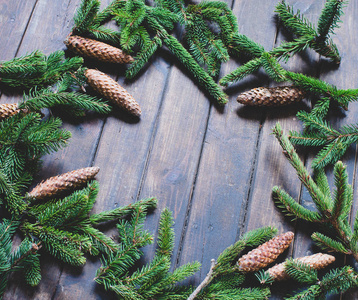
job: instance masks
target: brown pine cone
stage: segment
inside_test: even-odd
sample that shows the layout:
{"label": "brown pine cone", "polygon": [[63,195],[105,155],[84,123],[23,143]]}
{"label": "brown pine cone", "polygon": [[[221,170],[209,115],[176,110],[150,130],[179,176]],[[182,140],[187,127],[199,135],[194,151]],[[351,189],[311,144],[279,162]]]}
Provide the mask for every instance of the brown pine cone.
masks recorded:
{"label": "brown pine cone", "polygon": [[287,232],[280,235],[259,246],[240,258],[237,264],[240,270],[244,272],[252,272],[257,271],[265,267],[277,259],[277,258],[283,251],[287,249],[292,241],[294,236],[294,232]]}
{"label": "brown pine cone", "polygon": [[120,49],[99,41],[74,35],[75,36],[69,36],[64,42],[68,49],[79,55],[96,59],[100,61],[114,63],[129,63],[134,61],[133,57],[125,53]]}
{"label": "brown pine cone", "polygon": [[37,200],[41,200],[57,196],[66,191],[74,190],[74,189],[82,187],[85,183],[94,178],[94,177],[99,171],[99,167],[87,167],[52,177],[42,182],[33,188],[27,195],[30,198]]}
{"label": "brown pine cone", "polygon": [[20,112],[20,109],[18,109],[18,105],[17,103],[11,104],[5,103],[7,104],[0,104],[0,120],[3,119],[10,117]]}
{"label": "brown pine cone", "polygon": [[[327,254],[318,253],[313,255],[297,258],[293,260],[295,261],[299,261],[310,266],[312,268],[317,270],[322,269],[329,265],[330,264],[335,261],[335,257],[331,255]],[[283,262],[272,267],[265,272],[269,273],[276,281],[279,281],[289,279],[289,275],[285,272],[285,263],[287,262]]]}
{"label": "brown pine cone", "polygon": [[280,86],[278,87],[269,88],[263,87],[259,87],[243,93],[237,97],[237,101],[242,104],[250,106],[280,106],[287,105],[292,103],[301,101],[305,95],[304,91],[298,88],[290,86]]}
{"label": "brown pine cone", "polygon": [[115,104],[124,109],[133,115],[139,117],[141,114],[141,109],[139,105],[132,96],[126,90],[110,77],[104,73],[94,69],[88,69],[85,71],[85,75],[90,86],[100,94]]}

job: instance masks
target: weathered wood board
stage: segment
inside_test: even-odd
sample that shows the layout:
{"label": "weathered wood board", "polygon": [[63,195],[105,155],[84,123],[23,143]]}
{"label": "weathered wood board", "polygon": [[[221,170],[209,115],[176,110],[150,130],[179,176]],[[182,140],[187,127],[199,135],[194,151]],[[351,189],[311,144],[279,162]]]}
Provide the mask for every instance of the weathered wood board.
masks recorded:
{"label": "weathered wood board", "polygon": [[[143,112],[139,121],[116,109],[108,116],[92,116],[79,120],[65,120],[64,127],[72,132],[71,144],[63,150],[44,158],[43,169],[35,180],[40,181],[48,177],[87,166],[99,166],[101,170],[97,177],[100,184],[100,191],[94,211],[98,212],[127,204],[151,196],[159,198],[158,208],[148,216],[146,226],[154,235],[157,230],[160,213],[166,207],[173,211],[176,238],[173,263],[175,267],[196,260],[202,263],[202,270],[188,280],[196,285],[204,278],[210,267],[210,259],[215,258],[247,230],[269,225],[277,227],[280,233],[292,229],[297,237],[285,256],[299,257],[313,252],[309,228],[300,222],[290,222],[275,206],[271,196],[273,185],[281,185],[294,197],[307,206],[311,204],[293,169],[286,160],[277,141],[271,133],[274,125],[279,121],[286,132],[290,130],[301,130],[301,125],[295,115],[298,110],[309,109],[310,101],[284,108],[248,108],[236,103],[236,95],[253,87],[275,85],[262,73],[253,75],[227,89],[230,99],[224,108],[217,107],[195,83],[192,77],[168,51],[162,49],[151,60],[149,65],[135,80],[125,81],[123,68],[89,62],[95,67],[108,73],[125,87],[140,104]],[[73,26],[72,18],[81,0],[50,0],[0,0],[0,60],[7,60],[39,49],[46,54],[65,49],[63,42]],[[99,259],[89,259],[84,268],[72,268],[43,255],[43,279],[38,287],[31,288],[19,283],[17,276],[11,282],[3,299],[112,299],[92,281],[100,264]],[[342,56],[342,64],[336,69],[310,50],[292,59],[284,68],[314,75],[341,88],[355,88],[358,84],[357,65],[357,24],[358,4],[350,0],[341,26],[334,37]],[[280,28],[273,15],[277,0],[263,1],[237,0],[227,2],[237,16],[240,32],[262,45],[268,50],[283,41],[287,33]],[[291,4],[315,24],[325,1],[289,0]],[[352,220],[358,207],[357,203],[356,148],[352,147],[344,158],[355,193]],[[333,116],[335,126],[356,123],[357,104],[353,102],[344,116]],[[0,103],[21,101],[21,94],[4,92],[1,96]],[[227,74],[242,62],[230,61],[222,66],[221,76]],[[154,245],[143,249],[148,261],[155,251]],[[311,156],[301,151],[301,156],[310,166]],[[284,291],[275,291],[274,299],[282,299]],[[350,292],[345,299],[354,299],[358,295]],[[102,0],[102,7],[112,1]]]}

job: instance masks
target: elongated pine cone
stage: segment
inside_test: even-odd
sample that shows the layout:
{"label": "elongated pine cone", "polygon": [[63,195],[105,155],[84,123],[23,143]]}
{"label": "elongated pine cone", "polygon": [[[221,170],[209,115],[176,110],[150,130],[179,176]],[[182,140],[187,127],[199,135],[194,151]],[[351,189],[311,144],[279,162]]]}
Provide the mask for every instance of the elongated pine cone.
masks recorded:
{"label": "elongated pine cone", "polygon": [[5,103],[7,104],[0,104],[0,120],[8,118],[20,112],[20,109],[18,109],[18,105],[17,103],[11,104]]}
{"label": "elongated pine cone", "polygon": [[74,35],[75,36],[69,36],[64,42],[68,49],[79,55],[96,59],[100,61],[114,63],[129,63],[134,61],[133,57],[125,53],[120,49],[99,41]]}
{"label": "elongated pine cone", "polygon": [[[308,256],[298,258],[294,259],[294,261],[298,261],[308,265],[312,268],[317,270],[322,269],[329,265],[330,264],[335,261],[335,257],[331,255],[327,254],[317,253],[316,254]],[[289,275],[285,272],[285,263],[287,262],[283,262],[274,266],[266,271],[272,277],[277,281],[279,281],[289,279]]]}
{"label": "elongated pine cone", "polygon": [[294,232],[287,232],[270,240],[256,248],[240,258],[237,264],[240,270],[244,272],[252,272],[257,271],[265,267],[275,261],[282,252],[287,249],[292,241],[294,236]]}
{"label": "elongated pine cone", "polygon": [[117,105],[130,113],[135,116],[139,117],[141,114],[141,109],[139,105],[132,96],[126,90],[110,77],[104,73],[94,69],[88,69],[85,71],[85,75],[90,86],[95,90],[113,103]]}
{"label": "elongated pine cone", "polygon": [[56,176],[50,178],[42,182],[34,187],[27,195],[29,197],[36,200],[41,200],[57,196],[66,191],[74,190],[74,189],[82,187],[85,183],[94,178],[99,171],[99,167],[89,167],[85,168],[79,169],[73,171]]}
{"label": "elongated pine cone", "polygon": [[263,87],[259,87],[243,93],[237,97],[237,101],[242,104],[250,106],[280,106],[287,105],[292,103],[301,101],[305,95],[304,91],[298,88],[290,86],[280,86],[278,87],[269,88]]}

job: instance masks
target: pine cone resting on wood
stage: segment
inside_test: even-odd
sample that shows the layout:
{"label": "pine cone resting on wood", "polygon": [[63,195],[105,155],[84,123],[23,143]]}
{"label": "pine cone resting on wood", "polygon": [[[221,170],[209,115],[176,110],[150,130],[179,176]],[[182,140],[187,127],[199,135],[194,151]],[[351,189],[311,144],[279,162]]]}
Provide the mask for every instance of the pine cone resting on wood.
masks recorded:
{"label": "pine cone resting on wood", "polygon": [[263,87],[259,87],[243,93],[237,97],[237,101],[242,104],[250,106],[280,106],[287,105],[292,103],[301,101],[305,95],[304,91],[298,88],[290,86],[280,86],[278,87],[269,88]]}
{"label": "pine cone resting on wood", "polygon": [[114,63],[130,63],[134,61],[133,57],[125,53],[120,49],[112,46],[105,43],[101,42],[91,39],[78,36],[69,36],[64,42],[68,49],[79,55],[96,59],[100,61]]}
{"label": "pine cone resting on wood", "polygon": [[20,109],[18,109],[18,105],[17,103],[11,104],[5,103],[7,104],[0,104],[0,120],[3,119],[8,118],[20,112]]}
{"label": "pine cone resting on wood", "polygon": [[259,270],[265,267],[277,259],[278,256],[287,249],[292,241],[294,236],[294,232],[287,232],[274,238],[254,249],[239,259],[238,264],[239,270],[246,272],[254,272]]}
{"label": "pine cone resting on wood", "polygon": [[[298,258],[294,259],[294,261],[298,261],[308,265],[312,268],[317,270],[322,269],[329,265],[330,264],[335,261],[335,257],[331,255],[327,254],[317,253],[316,254],[308,256]],[[283,262],[274,266],[266,271],[268,273],[277,281],[279,281],[289,279],[289,275],[285,272],[285,263],[287,262]]]}
{"label": "pine cone resting on wood", "polygon": [[66,191],[74,190],[74,189],[82,187],[85,183],[94,178],[99,171],[99,167],[87,167],[59,175],[48,179],[42,182],[33,188],[27,195],[30,198],[37,200],[41,200],[57,196]]}
{"label": "pine cone resting on wood", "polygon": [[110,77],[104,73],[94,69],[88,69],[85,71],[85,75],[90,86],[95,90],[113,103],[117,105],[125,110],[129,112],[133,115],[139,117],[141,114],[141,109],[139,105],[132,96],[126,90]]}

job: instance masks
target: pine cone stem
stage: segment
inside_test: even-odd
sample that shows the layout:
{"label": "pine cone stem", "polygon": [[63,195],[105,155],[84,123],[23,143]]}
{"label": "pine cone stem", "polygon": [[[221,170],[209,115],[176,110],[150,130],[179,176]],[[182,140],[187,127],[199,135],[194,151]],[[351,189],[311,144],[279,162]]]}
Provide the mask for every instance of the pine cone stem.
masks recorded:
{"label": "pine cone stem", "polygon": [[74,35],[72,36],[68,36],[64,42],[68,49],[79,55],[96,59],[103,62],[118,63],[124,64],[125,63],[130,63],[134,61],[133,57],[125,53],[120,49],[99,41]]}
{"label": "pine cone stem", "polygon": [[135,116],[139,117],[141,114],[141,109],[139,105],[132,96],[126,90],[110,77],[104,73],[94,69],[88,69],[85,71],[85,75],[90,86],[100,94],[109,100],[113,103]]}
{"label": "pine cone stem", "polygon": [[242,104],[250,106],[282,106],[301,101],[305,97],[305,92],[298,88],[291,86],[280,86],[278,87],[267,88],[265,87],[259,87],[243,93],[237,97],[237,101]]}

